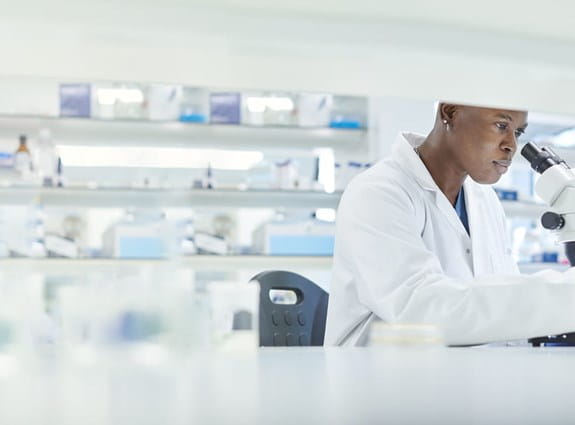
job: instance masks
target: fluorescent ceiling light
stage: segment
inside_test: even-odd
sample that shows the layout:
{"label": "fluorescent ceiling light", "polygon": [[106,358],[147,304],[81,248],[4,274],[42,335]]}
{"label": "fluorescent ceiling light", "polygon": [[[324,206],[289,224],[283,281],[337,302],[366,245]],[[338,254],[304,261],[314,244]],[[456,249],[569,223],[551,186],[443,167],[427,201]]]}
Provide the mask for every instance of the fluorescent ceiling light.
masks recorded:
{"label": "fluorescent ceiling light", "polygon": [[114,105],[118,101],[125,103],[143,103],[144,99],[143,93],[140,89],[114,88],[101,88],[96,91],[99,105]]}
{"label": "fluorescent ceiling light", "polygon": [[247,170],[263,159],[263,153],[256,151],[238,151],[215,149],[202,149],[139,147],[105,147],[58,145],[58,151],[65,167],[131,167],[154,168],[205,168],[210,164],[213,169],[236,170]]}
{"label": "fluorescent ceiling light", "polygon": [[292,99],[288,97],[255,97],[251,96],[247,98],[247,107],[250,112],[257,113],[265,112],[266,108],[276,112],[283,111],[292,111],[294,108],[294,103]]}

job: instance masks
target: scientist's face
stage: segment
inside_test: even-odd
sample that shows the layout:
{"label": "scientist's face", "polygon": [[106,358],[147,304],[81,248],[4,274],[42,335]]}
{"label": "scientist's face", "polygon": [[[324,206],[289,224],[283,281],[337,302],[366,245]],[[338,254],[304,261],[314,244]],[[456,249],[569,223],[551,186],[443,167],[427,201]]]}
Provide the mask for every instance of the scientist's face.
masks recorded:
{"label": "scientist's face", "polygon": [[527,125],[527,112],[466,106],[452,106],[452,110],[446,110],[450,115],[448,119],[447,138],[458,166],[476,182],[484,184],[491,184],[497,182],[508,169],[517,148],[517,140],[524,132]]}

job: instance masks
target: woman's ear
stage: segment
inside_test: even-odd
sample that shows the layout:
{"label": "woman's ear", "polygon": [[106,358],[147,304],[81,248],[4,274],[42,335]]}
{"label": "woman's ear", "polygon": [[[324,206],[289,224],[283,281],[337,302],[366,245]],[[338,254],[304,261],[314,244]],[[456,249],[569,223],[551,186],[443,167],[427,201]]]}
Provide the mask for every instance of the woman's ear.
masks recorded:
{"label": "woman's ear", "polygon": [[441,118],[443,120],[448,120],[448,123],[452,121],[455,115],[458,108],[458,105],[450,104],[443,104],[443,102],[440,106]]}

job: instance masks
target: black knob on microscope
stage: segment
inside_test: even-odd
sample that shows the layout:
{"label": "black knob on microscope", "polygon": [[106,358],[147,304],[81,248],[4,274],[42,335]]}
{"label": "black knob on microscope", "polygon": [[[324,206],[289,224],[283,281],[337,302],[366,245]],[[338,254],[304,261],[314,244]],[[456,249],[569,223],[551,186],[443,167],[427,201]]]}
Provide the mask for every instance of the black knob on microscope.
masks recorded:
{"label": "black knob on microscope", "polygon": [[561,229],[565,225],[565,221],[563,217],[559,214],[552,212],[545,212],[541,218],[541,222],[544,228],[550,230],[554,230]]}

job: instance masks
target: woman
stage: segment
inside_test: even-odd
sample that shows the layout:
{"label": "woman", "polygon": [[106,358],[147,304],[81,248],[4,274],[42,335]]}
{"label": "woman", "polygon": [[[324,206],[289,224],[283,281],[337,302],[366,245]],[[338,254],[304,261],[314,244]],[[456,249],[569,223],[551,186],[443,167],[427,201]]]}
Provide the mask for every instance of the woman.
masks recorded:
{"label": "woman", "polygon": [[529,276],[521,276],[511,256],[503,209],[490,184],[496,183],[507,170],[517,149],[517,139],[527,127],[527,112],[484,108],[443,103],[439,105],[434,128],[427,137],[406,133],[399,135],[391,155],[354,179],[348,186],[341,200],[338,212],[333,274],[330,295],[325,343],[335,345],[357,345],[362,343],[374,314],[387,322],[432,323],[442,329],[447,344],[471,344],[525,338],[575,330],[575,285],[555,285],[551,283],[575,282],[575,272],[545,272]]}

